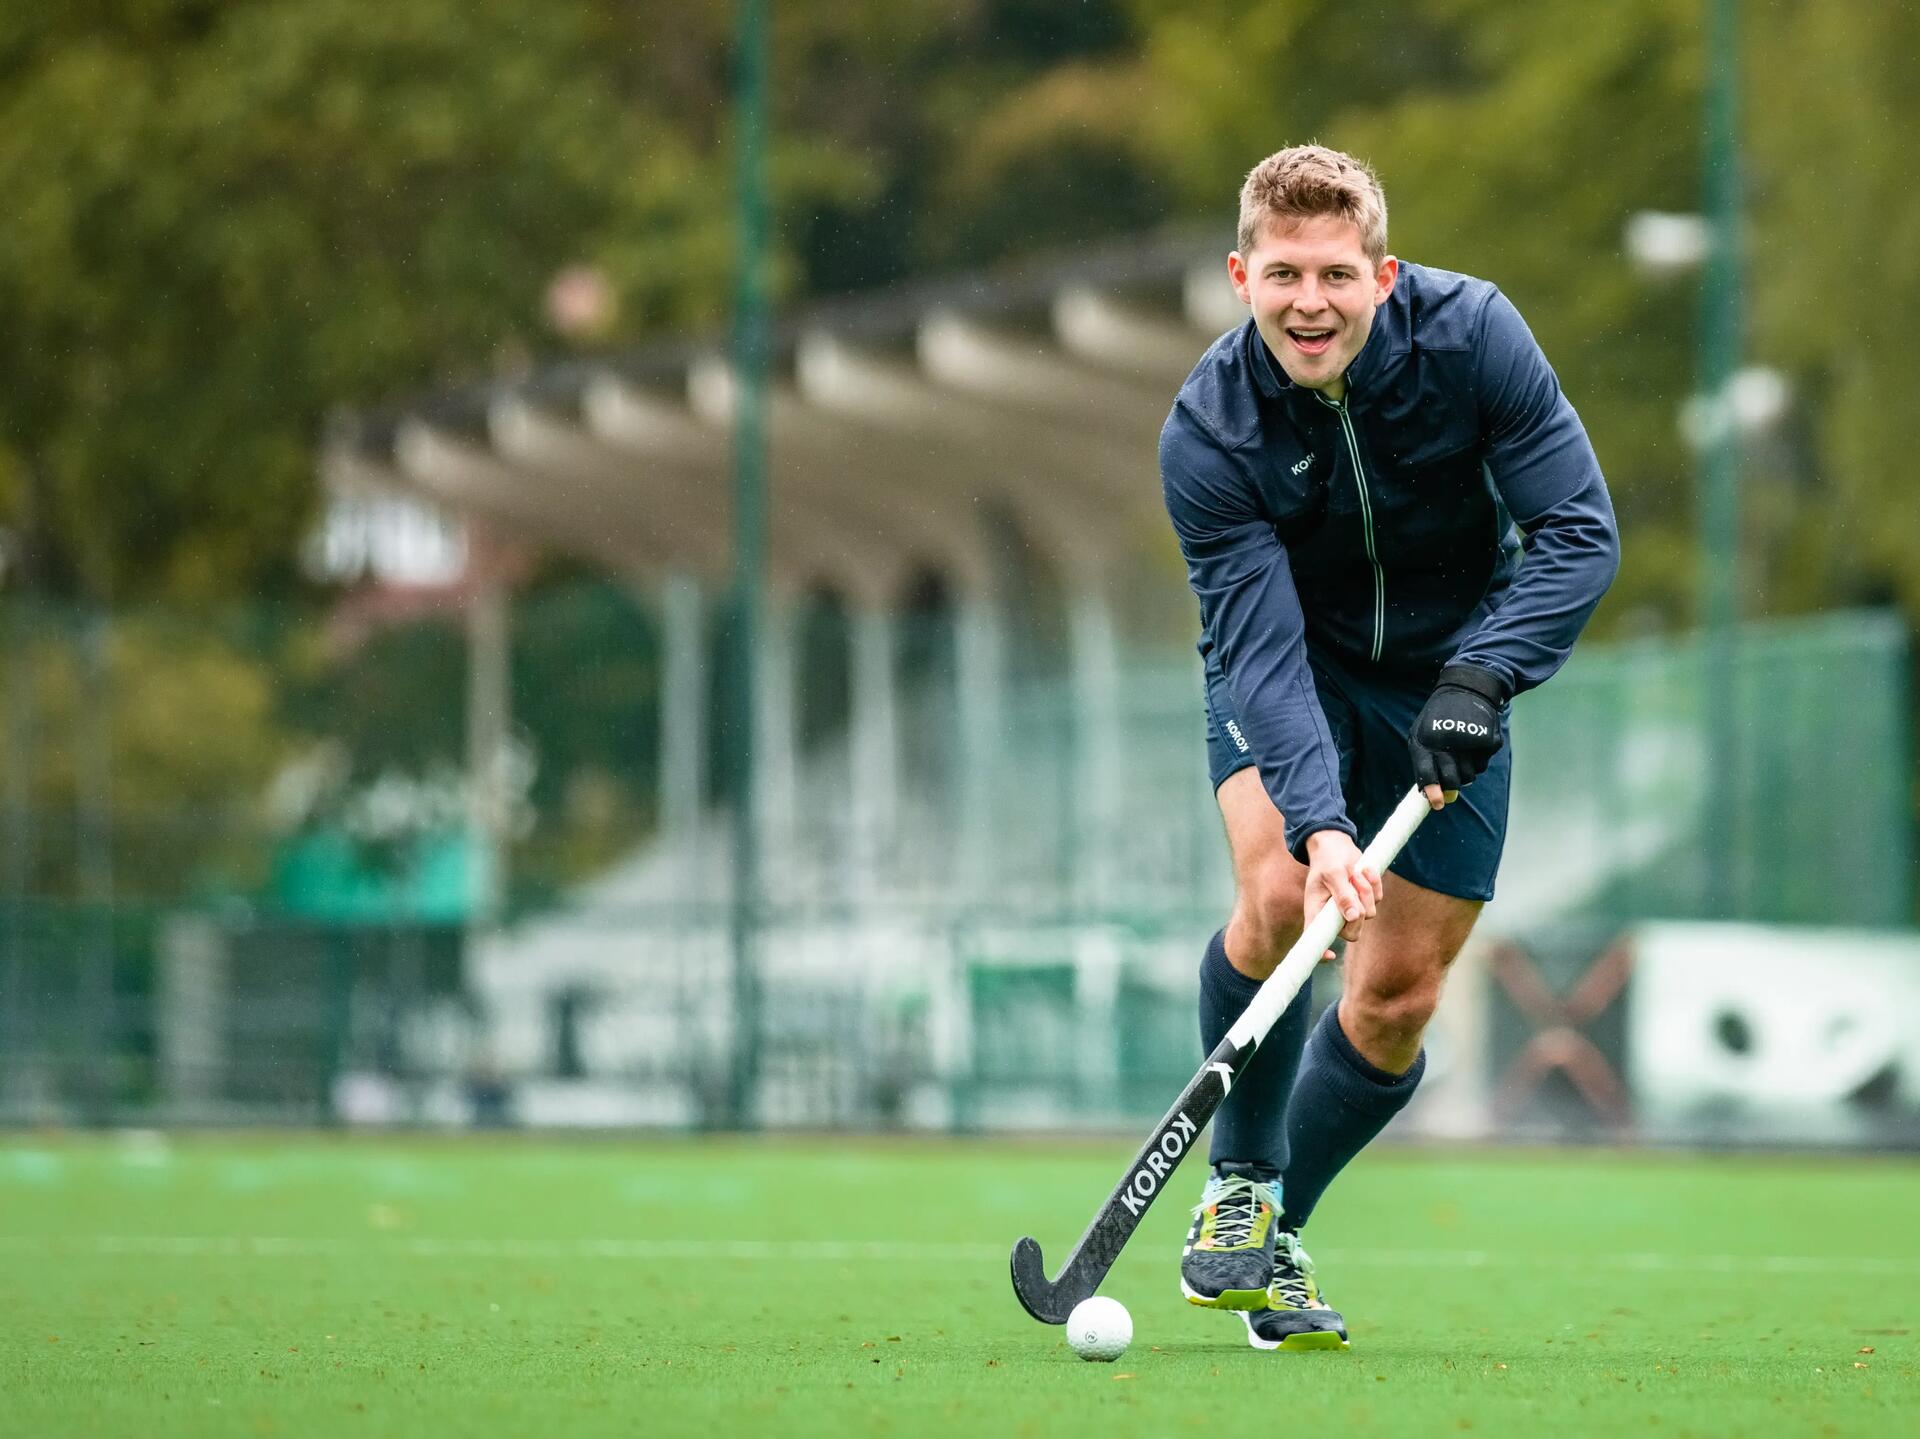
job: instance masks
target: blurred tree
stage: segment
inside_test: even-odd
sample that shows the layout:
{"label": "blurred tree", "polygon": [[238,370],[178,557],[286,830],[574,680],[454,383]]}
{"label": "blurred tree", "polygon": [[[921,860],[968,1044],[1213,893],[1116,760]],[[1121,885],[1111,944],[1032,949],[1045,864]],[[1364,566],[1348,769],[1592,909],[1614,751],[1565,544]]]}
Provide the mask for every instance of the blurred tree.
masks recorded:
{"label": "blurred tree", "polygon": [[43,604],[24,617],[10,610],[3,616],[17,636],[0,671],[0,683],[30,696],[34,736],[29,754],[0,753],[0,774],[25,759],[26,796],[34,813],[32,872],[24,876],[29,892],[66,899],[87,893],[89,805],[107,800],[110,810],[97,816],[118,897],[173,898],[207,884],[227,891],[263,878],[268,851],[261,841],[267,783],[298,752],[296,738],[280,720],[272,666],[262,659],[281,639],[254,614],[249,624],[233,624],[234,616],[121,615],[108,632],[100,675],[87,677],[85,632],[99,618],[81,607]]}
{"label": "blurred tree", "polygon": [[1758,576],[1781,607],[1798,609],[1895,599],[1920,621],[1920,506],[1914,503],[1907,410],[1920,390],[1920,198],[1913,183],[1915,137],[1920,134],[1920,94],[1912,84],[1913,56],[1920,51],[1920,13],[1907,6],[1826,5],[1788,0],[1751,17],[1748,74],[1751,350],[1791,376],[1797,395],[1794,462],[1774,474],[1759,514],[1749,516],[1765,566]]}
{"label": "blurred tree", "polygon": [[1009,94],[981,116],[954,107],[951,159],[930,191],[918,249],[924,264],[985,263],[1005,255],[1144,231],[1169,217],[1175,196],[1138,137],[1132,109],[1139,79],[1131,62],[1063,63]]}
{"label": "blurred tree", "polygon": [[[42,583],[57,590],[196,597],[292,583],[296,539],[309,519],[313,438],[329,404],[374,401],[441,376],[520,365],[551,340],[536,331],[547,284],[570,261],[601,260],[619,288],[628,331],[717,321],[727,296],[729,192],[722,133],[727,17],[714,7],[585,0],[535,7],[522,0],[248,0],[98,0],[68,7],[12,7],[0,22],[0,188],[10,207],[0,238],[0,371],[0,522],[19,533]],[[865,172],[798,138],[775,155],[786,191],[800,198],[857,188]]]}
{"label": "blurred tree", "polygon": [[816,294],[870,285],[917,272],[979,264],[1041,245],[1135,230],[1165,210],[1154,194],[1158,179],[1121,125],[1125,96],[1104,84],[1104,59],[1124,66],[1137,37],[1124,0],[974,0],[951,6],[903,6],[882,0],[847,0],[836,6],[780,6],[774,48],[776,126],[817,136],[842,156],[860,156],[868,165],[868,183],[782,212],[801,288]]}

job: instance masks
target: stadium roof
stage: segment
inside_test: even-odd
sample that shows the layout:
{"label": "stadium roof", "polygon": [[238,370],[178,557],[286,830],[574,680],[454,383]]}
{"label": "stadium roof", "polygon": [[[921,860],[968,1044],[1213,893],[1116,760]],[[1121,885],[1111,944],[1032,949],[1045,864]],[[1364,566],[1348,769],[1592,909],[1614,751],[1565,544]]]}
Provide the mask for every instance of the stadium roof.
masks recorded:
{"label": "stadium roof", "polygon": [[[1157,435],[1173,395],[1207,342],[1245,316],[1224,276],[1227,237],[1180,231],[957,278],[917,282],[815,305],[778,322],[769,432],[769,580],[777,591],[830,587],[859,605],[892,606],[928,571],[958,594],[988,594],[1004,582],[1008,549],[1045,563],[1065,588],[1113,592],[1136,582],[1143,555],[1166,545],[1156,465]],[[322,438],[322,479],[340,493],[395,492],[425,499],[496,532],[565,549],[621,573],[723,577],[730,559],[730,424],[735,388],[719,334],[622,353],[555,361],[514,377],[456,386],[376,411],[337,415]]]}

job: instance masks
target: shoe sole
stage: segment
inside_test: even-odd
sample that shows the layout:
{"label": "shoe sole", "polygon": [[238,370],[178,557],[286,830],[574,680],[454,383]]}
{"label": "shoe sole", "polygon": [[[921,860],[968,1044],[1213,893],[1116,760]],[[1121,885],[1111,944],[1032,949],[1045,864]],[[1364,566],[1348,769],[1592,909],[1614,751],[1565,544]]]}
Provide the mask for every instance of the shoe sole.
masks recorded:
{"label": "shoe sole", "polygon": [[1182,1293],[1189,1303],[1201,1307],[1241,1312],[1268,1308],[1268,1290],[1264,1287],[1254,1290],[1225,1290],[1214,1296],[1203,1295],[1191,1288],[1183,1278],[1181,1282]]}
{"label": "shoe sole", "polygon": [[1247,1326],[1248,1341],[1251,1347],[1261,1351],[1314,1352],[1345,1350],[1351,1348],[1348,1339],[1336,1330],[1305,1331],[1288,1335],[1279,1340],[1267,1340],[1260,1337],[1252,1327],[1251,1319],[1243,1315]]}

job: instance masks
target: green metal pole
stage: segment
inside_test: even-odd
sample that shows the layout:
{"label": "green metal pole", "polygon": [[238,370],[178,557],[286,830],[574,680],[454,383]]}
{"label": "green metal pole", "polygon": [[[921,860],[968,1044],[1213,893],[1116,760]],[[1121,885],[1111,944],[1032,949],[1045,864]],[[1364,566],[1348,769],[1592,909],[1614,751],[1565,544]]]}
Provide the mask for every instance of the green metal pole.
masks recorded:
{"label": "green metal pole", "polygon": [[732,681],[729,687],[732,739],[730,936],[734,1024],[726,1119],[733,1128],[749,1127],[756,1074],[760,1008],[756,953],[759,929],[760,871],[755,702],[758,691],[759,638],[766,557],[766,430],[769,321],[765,274],[769,208],[763,154],[766,71],[765,0],[740,0],[735,100],[738,129],[738,203],[739,247],[733,354],[736,387],[733,444],[733,567],[730,605]]}
{"label": "green metal pole", "polygon": [[112,1078],[119,1061],[114,979],[115,885],[113,862],[114,795],[110,621],[104,601],[93,601],[77,619],[81,701],[77,741],[76,839],[79,886],[87,921],[88,942],[80,988],[85,1027],[82,1049],[84,1064],[76,1089],[88,1124],[107,1125],[116,1099]]}
{"label": "green metal pole", "polygon": [[1703,853],[1706,861],[1703,906],[1708,917],[1729,918],[1739,906],[1739,766],[1736,655],[1738,614],[1740,441],[1731,404],[1732,382],[1739,365],[1742,340],[1741,176],[1737,128],[1739,75],[1738,0],[1707,0],[1703,208],[1710,238],[1702,288],[1698,365],[1700,392],[1708,419],[1700,463],[1697,520],[1700,625],[1703,648],[1703,722],[1706,738],[1708,791]]}
{"label": "green metal pole", "polygon": [[3,797],[0,808],[4,815],[4,893],[0,904],[0,1014],[0,1111],[29,1088],[25,1054],[30,1029],[25,1012],[28,996],[29,896],[33,887],[36,844],[31,776],[37,772],[36,712],[39,687],[36,660],[42,617],[29,582],[22,592],[9,596],[6,608],[8,651],[4,679],[5,737]]}

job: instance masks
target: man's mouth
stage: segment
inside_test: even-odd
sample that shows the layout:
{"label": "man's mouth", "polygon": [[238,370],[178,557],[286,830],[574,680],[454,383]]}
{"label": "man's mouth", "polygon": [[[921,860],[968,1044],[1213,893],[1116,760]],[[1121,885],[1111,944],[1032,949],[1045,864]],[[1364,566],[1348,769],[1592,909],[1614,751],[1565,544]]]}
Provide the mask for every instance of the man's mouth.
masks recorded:
{"label": "man's mouth", "polygon": [[1289,339],[1298,350],[1307,355],[1318,355],[1324,353],[1330,346],[1335,332],[1329,328],[1308,328],[1288,327],[1285,332]]}

